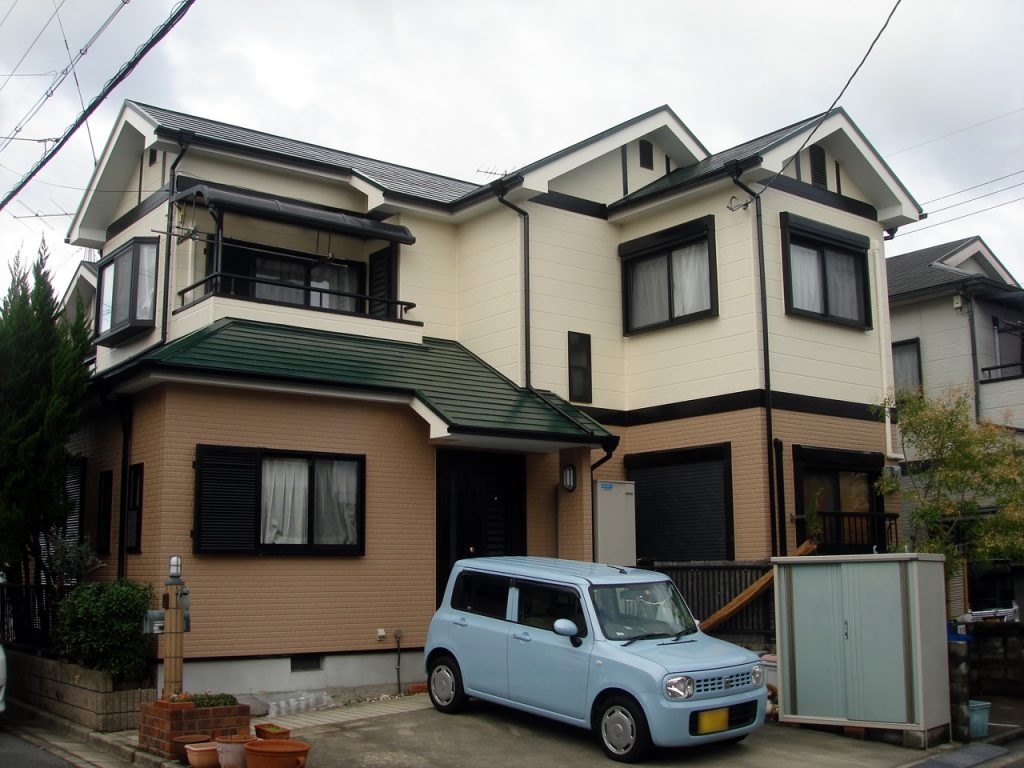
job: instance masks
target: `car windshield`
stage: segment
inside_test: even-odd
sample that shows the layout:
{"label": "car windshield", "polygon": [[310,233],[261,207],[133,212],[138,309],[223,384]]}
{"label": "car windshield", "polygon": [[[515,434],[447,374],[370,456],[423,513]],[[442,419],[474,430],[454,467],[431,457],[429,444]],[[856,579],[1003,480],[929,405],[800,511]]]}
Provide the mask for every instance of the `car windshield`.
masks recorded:
{"label": "car windshield", "polygon": [[696,623],[673,582],[667,580],[636,584],[591,587],[592,596],[604,636],[611,640],[633,641],[650,638],[669,638],[678,639],[697,631]]}

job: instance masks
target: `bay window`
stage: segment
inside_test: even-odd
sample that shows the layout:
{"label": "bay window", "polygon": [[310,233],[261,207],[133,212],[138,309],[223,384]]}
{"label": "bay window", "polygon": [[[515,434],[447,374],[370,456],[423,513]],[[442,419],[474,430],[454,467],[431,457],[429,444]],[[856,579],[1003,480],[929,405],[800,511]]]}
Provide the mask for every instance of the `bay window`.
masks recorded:
{"label": "bay window", "polygon": [[158,239],[135,239],[98,262],[98,289],[97,316],[95,322],[97,345],[111,346],[153,328],[155,320]]}

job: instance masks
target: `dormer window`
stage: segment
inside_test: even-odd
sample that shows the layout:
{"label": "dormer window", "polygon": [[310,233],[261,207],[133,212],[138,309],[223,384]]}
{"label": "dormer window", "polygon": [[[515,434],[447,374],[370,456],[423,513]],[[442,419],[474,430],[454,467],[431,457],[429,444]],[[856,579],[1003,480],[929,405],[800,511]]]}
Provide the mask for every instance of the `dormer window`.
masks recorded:
{"label": "dormer window", "polygon": [[156,286],[158,239],[135,239],[99,262],[98,267],[98,293],[96,327],[96,343],[101,346],[113,346],[123,341],[153,328],[155,323]]}

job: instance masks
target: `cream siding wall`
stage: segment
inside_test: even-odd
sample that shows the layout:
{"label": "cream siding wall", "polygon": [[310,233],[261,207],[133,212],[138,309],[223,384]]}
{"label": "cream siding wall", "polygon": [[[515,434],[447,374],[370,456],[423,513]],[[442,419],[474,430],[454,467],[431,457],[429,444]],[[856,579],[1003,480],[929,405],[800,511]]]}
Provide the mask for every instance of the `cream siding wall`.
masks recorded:
{"label": "cream siding wall", "polygon": [[[881,245],[882,230],[877,223],[819,204],[778,192],[770,192],[763,197],[763,212],[773,389],[785,392],[866,404],[881,403],[887,393],[882,378],[889,378],[882,369],[891,353],[887,308],[888,304],[884,260]],[[781,246],[781,233],[779,213],[787,211],[815,221],[867,236],[871,242],[868,254],[872,329],[867,330],[786,314]]]}
{"label": "cream siding wall", "polygon": [[458,340],[468,348],[517,384],[524,384],[523,363],[522,259],[521,255],[522,227],[518,214],[502,206],[457,227],[458,269],[456,280],[458,323]]}
{"label": "cream siding wall", "polygon": [[962,310],[954,309],[951,295],[892,308],[891,313],[894,342],[918,338],[920,347],[923,388],[928,398],[937,398],[954,391],[961,391],[972,396],[973,382],[971,358],[969,319],[966,308]]}
{"label": "cream siding wall", "polygon": [[398,298],[416,303],[416,307],[405,315],[407,319],[422,322],[424,335],[449,339],[459,339],[458,241],[456,225],[406,213],[392,221],[408,227],[417,240],[414,244],[399,246],[399,267]]}
{"label": "cream siding wall", "polygon": [[622,151],[620,147],[553,179],[549,183],[549,190],[607,204],[614,202],[627,194],[642,188],[665,175],[665,151],[657,142],[651,141],[653,148],[653,169],[641,168],[639,154],[639,141],[632,141],[626,144],[626,185],[624,189]]}
{"label": "cream siding wall", "polygon": [[[839,181],[837,185],[836,174],[836,158],[826,147],[822,146],[825,151],[825,165],[827,181],[827,189],[833,192],[840,192],[845,197],[853,198],[862,202],[871,202],[858,186],[843,164],[839,164]],[[810,184],[811,180],[810,148],[805,148],[800,154],[799,162],[800,180]],[[790,166],[785,175],[793,178],[797,177],[796,163],[794,161]]]}
{"label": "cream siding wall", "polygon": [[622,296],[620,263],[617,253],[619,239],[618,228],[604,221],[541,205],[527,205],[531,223],[531,318],[532,373],[534,386],[568,397],[567,340],[568,330],[591,335],[593,380],[593,406],[625,409],[627,383],[625,378],[621,304]]}
{"label": "cream siding wall", "polygon": [[716,259],[718,272],[719,316],[638,334],[624,339],[627,380],[630,384],[626,405],[632,409],[758,388],[761,384],[758,339],[759,309],[751,219],[749,213],[728,211],[726,207],[733,192],[726,189],[693,201],[682,203],[670,210],[623,226],[623,241],[656,232],[713,213],[715,217]]}

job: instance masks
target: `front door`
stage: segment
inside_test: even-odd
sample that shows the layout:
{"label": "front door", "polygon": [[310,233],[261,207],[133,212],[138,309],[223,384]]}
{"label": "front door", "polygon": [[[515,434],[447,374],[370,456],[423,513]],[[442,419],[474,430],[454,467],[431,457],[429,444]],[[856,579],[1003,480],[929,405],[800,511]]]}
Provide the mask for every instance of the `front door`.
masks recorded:
{"label": "front door", "polygon": [[442,596],[449,572],[456,560],[469,557],[525,554],[525,463],[522,455],[450,450],[437,450],[437,561],[438,601]]}

